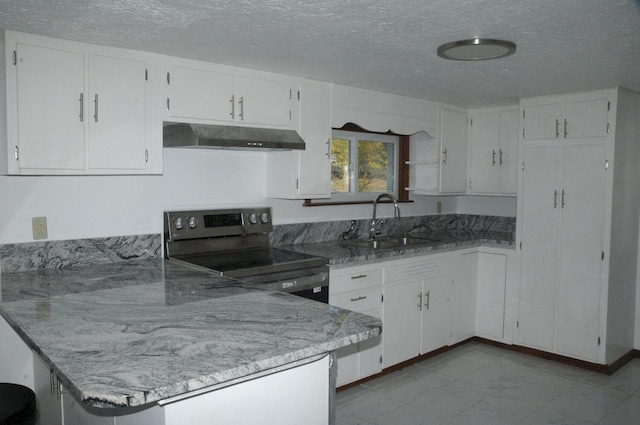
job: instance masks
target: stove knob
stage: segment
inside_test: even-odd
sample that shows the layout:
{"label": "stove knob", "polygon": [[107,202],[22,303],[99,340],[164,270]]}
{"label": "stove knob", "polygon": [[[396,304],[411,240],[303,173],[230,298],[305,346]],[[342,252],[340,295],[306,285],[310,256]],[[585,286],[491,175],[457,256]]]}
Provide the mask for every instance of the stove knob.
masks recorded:
{"label": "stove knob", "polygon": [[180,230],[183,229],[184,225],[184,222],[182,217],[178,217],[174,219],[174,227],[176,230]]}
{"label": "stove knob", "polygon": [[269,221],[269,214],[267,212],[263,212],[260,216],[260,222],[264,224],[267,224]]}
{"label": "stove knob", "polygon": [[258,221],[258,217],[256,213],[250,213],[248,217],[249,223],[252,224],[252,225],[257,223]]}
{"label": "stove knob", "polygon": [[188,227],[192,229],[196,228],[198,223],[196,218],[193,216],[188,218]]}

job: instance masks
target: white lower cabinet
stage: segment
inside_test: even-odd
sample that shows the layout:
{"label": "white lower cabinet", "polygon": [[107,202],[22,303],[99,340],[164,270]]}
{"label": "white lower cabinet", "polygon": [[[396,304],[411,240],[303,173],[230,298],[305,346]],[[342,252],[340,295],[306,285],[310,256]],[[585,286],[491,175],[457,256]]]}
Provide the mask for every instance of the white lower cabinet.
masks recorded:
{"label": "white lower cabinet", "polygon": [[[382,267],[370,266],[358,266],[331,271],[330,282],[330,304],[339,307],[365,314],[378,318],[382,318],[382,294],[383,272]],[[338,364],[337,387],[341,386],[378,373],[382,370],[381,357],[382,348],[381,337],[378,337],[345,347],[337,351]]]}
{"label": "white lower cabinet", "polygon": [[452,301],[454,281],[453,260],[457,254],[446,254],[444,255],[432,255],[390,262],[385,265],[383,330],[383,366],[388,367],[451,344],[452,335]]}
{"label": "white lower cabinet", "polygon": [[484,252],[478,252],[470,255],[474,257],[476,264],[477,275],[476,280],[477,285],[476,287],[475,324],[476,322],[475,332],[477,336],[498,341],[502,341],[505,334],[505,320],[507,260],[507,255]]}

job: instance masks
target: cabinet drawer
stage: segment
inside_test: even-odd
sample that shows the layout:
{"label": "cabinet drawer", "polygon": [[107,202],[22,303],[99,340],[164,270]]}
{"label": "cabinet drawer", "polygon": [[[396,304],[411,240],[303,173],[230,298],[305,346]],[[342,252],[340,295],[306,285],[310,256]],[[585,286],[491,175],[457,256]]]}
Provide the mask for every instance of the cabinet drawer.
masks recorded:
{"label": "cabinet drawer", "polygon": [[338,295],[332,295],[330,298],[330,304],[342,308],[361,313],[366,313],[378,318],[381,316],[382,302],[382,286],[376,286],[378,287],[357,290],[341,293]]}
{"label": "cabinet drawer", "polygon": [[421,257],[417,260],[410,261],[393,264],[385,268],[385,282],[392,282],[412,279],[417,277],[424,278],[436,277],[452,273],[453,267],[453,260],[454,256],[433,256]]}
{"label": "cabinet drawer", "polygon": [[383,268],[350,268],[330,272],[330,294],[337,294],[354,290],[382,285],[383,279]]}

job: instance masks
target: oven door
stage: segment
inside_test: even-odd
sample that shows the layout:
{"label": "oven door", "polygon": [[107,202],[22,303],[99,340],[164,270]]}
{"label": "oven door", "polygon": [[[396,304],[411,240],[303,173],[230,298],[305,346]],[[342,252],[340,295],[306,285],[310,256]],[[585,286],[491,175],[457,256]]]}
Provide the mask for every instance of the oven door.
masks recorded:
{"label": "oven door", "polygon": [[286,292],[306,298],[326,303],[329,301],[329,266],[318,266],[314,267],[274,273],[267,273],[251,276],[244,276],[238,279],[249,283],[263,285],[267,288]]}

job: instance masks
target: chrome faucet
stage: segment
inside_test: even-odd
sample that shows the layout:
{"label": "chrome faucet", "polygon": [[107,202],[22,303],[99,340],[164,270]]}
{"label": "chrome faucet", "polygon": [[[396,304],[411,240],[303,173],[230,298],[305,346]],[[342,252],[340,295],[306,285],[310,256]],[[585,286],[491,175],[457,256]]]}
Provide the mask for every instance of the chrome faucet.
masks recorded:
{"label": "chrome faucet", "polygon": [[394,218],[400,218],[400,210],[398,205],[398,201],[389,193],[383,193],[378,195],[373,202],[373,215],[370,230],[370,239],[375,239],[377,234],[376,225],[377,223],[376,216],[377,205],[381,198],[387,198],[393,202],[394,206]]}

